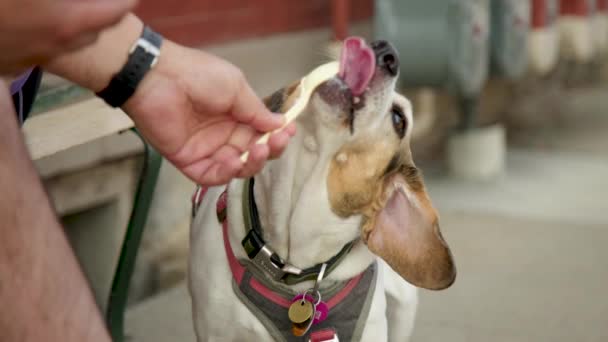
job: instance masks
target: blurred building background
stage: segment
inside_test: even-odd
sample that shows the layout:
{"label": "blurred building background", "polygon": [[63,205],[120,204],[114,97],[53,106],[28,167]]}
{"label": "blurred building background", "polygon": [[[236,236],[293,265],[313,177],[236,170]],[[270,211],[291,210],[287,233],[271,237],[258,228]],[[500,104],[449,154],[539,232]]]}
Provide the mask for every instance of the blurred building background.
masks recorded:
{"label": "blurred building background", "polygon": [[[149,24],[172,40],[222,56],[240,67],[261,97],[301,77],[327,58],[336,41],[348,35],[388,39],[399,48],[402,61],[400,89],[412,99],[415,108],[414,157],[425,173],[429,190],[441,214],[443,231],[455,254],[459,275],[455,286],[441,293],[421,291],[421,304],[413,341],[608,341],[608,299],[603,290],[608,284],[608,199],[608,84],[606,64],[608,53],[608,1],[598,0],[261,0],[186,0],[180,1],[142,0],[136,12]],[[105,109],[89,100],[92,95],[54,76],[46,75],[33,118],[27,122],[24,129],[38,167],[103,309],[126,227],[141,166],[142,144],[130,133],[112,134],[130,128],[129,120],[114,114],[108,124]],[[131,289],[126,331],[133,341],[192,341],[190,304],[185,285],[191,193],[195,186],[167,163],[163,163]]]}

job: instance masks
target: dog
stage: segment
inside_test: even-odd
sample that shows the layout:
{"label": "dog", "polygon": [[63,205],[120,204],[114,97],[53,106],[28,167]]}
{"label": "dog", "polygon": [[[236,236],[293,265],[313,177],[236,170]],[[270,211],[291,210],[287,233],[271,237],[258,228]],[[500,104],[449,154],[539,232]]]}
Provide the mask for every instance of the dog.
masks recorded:
{"label": "dog", "polygon": [[[406,98],[395,91],[399,70],[399,58],[393,46],[387,41],[377,41],[367,44],[362,38],[352,37],[344,41],[340,59],[340,73],[316,88],[305,110],[296,120],[297,134],[279,159],[269,161],[259,174],[248,180],[235,180],[227,187],[199,188],[195,194],[190,239],[189,288],[192,300],[194,326],[199,341],[407,341],[412,332],[417,304],[417,287],[438,290],[449,287],[455,281],[456,271],[451,252],[439,230],[438,215],[426,191],[421,173],[413,162],[409,144],[413,126],[412,106]],[[297,82],[264,99],[268,109],[277,112],[286,112],[298,97],[299,86]],[[301,318],[299,309],[306,311]]]}

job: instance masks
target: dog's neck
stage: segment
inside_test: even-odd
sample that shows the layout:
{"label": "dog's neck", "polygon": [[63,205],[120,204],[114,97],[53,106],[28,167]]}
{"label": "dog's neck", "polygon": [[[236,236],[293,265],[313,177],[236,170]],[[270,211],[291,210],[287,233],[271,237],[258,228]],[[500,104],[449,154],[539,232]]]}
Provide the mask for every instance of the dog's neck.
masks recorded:
{"label": "dog's neck", "polygon": [[[341,218],[332,212],[328,198],[326,180],[330,162],[335,152],[331,150],[333,144],[319,139],[331,139],[331,132],[317,132],[299,123],[297,133],[280,159],[269,162],[255,178],[254,197],[258,208],[264,239],[268,246],[292,265],[304,269],[328,260],[342,249],[344,245],[360,237],[360,217]],[[240,242],[246,233],[242,225],[243,215],[240,199],[244,190],[244,183],[241,181],[231,184],[230,198],[239,198],[239,201],[231,201],[229,205],[230,220],[237,219],[230,229],[231,243],[238,258],[246,258]],[[332,274],[334,279],[341,280],[349,278],[364,270],[372,260],[372,255],[362,243],[357,243],[351,252]]]}

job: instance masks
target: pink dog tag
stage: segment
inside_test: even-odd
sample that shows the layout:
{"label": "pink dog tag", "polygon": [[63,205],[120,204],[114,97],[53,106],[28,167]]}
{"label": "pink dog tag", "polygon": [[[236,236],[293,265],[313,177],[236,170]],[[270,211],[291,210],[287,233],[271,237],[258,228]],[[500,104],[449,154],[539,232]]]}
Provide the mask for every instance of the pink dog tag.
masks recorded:
{"label": "pink dog tag", "polygon": [[[313,321],[313,325],[319,323],[323,321],[327,318],[329,310],[327,305],[324,301],[320,301],[315,307],[315,316]],[[296,295],[292,300],[291,303],[293,303],[303,298],[304,294],[298,294],[300,295]],[[315,303],[315,298],[307,294],[306,296],[306,300],[312,303]]]}

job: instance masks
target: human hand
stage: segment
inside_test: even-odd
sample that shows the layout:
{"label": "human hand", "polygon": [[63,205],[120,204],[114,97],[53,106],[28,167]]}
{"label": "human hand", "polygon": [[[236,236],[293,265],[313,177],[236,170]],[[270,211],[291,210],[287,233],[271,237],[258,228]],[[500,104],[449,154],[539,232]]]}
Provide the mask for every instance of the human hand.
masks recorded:
{"label": "human hand", "polygon": [[[295,126],[291,124],[281,131],[273,134],[268,143],[251,146],[261,134],[281,127],[283,123],[282,116],[270,113],[252,90],[240,70],[228,62],[206,53],[179,46],[169,41],[164,41],[159,62],[143,79],[134,95],[123,107],[135,122],[138,128],[151,144],[186,175],[200,185],[217,185],[226,183],[235,177],[248,177],[258,172],[267,160],[279,156],[295,132]],[[240,154],[251,147],[248,161],[244,165],[240,160]]]}
{"label": "human hand", "polygon": [[89,0],[85,1],[63,0],[0,0],[0,75],[15,74],[29,66],[43,64],[52,58],[66,52],[72,51],[92,43],[96,40],[100,31],[117,23],[136,5],[137,0]]}

